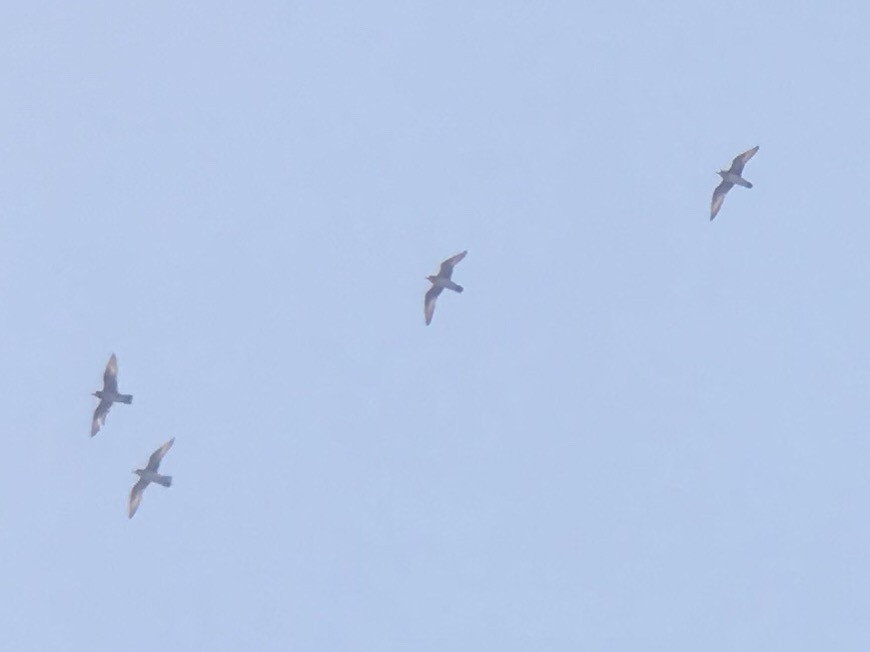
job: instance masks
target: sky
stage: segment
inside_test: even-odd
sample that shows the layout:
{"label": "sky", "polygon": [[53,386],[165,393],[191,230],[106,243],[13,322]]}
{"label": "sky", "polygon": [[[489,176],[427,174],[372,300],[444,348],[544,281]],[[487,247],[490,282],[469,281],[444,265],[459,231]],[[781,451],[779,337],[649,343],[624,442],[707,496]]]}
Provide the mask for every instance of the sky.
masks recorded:
{"label": "sky", "polygon": [[[414,652],[867,650],[870,645],[869,390],[870,374],[867,164],[867,3],[529,2],[96,2],[5,3],[0,15],[0,401],[7,462],[0,477],[0,601],[5,649],[19,651],[264,650]],[[88,436],[104,365],[116,353],[120,391],[134,394],[133,404],[114,406],[98,436]],[[148,487],[135,519],[126,518],[128,492],[152,450],[176,437],[161,467],[174,485]],[[714,222],[708,214],[717,171],[755,144],[761,148],[743,172],[755,188],[733,188]],[[423,324],[423,296],[442,259],[468,249],[453,275],[466,291],[441,294],[432,325]]]}

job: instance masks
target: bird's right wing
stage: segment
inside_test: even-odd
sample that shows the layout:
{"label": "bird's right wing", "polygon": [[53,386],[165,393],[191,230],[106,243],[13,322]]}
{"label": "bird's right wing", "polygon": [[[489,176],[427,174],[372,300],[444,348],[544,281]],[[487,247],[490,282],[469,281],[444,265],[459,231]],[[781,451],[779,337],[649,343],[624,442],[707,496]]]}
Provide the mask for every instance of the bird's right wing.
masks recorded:
{"label": "bird's right wing", "polygon": [[434,312],[437,298],[442,291],[442,288],[434,285],[426,292],[424,303],[424,312],[426,325],[430,325]]}
{"label": "bird's right wing", "polygon": [[106,415],[107,415],[111,406],[111,402],[102,399],[95,410],[92,420],[91,433],[91,437],[97,434],[101,427],[105,422]]}
{"label": "bird's right wing", "polygon": [[755,154],[759,150],[759,145],[742,153],[733,159],[730,171],[738,175],[741,175],[745,165]]}
{"label": "bird's right wing", "polygon": [[165,455],[172,446],[174,442],[174,437],[165,443],[150,456],[149,461],[146,467],[146,470],[154,472],[158,470],[161,461]]}
{"label": "bird's right wing", "polygon": [[117,393],[117,360],[115,354],[113,353],[108,362],[104,374],[104,391],[107,391],[111,393]]}
{"label": "bird's right wing", "polygon": [[718,213],[724,200],[726,193],[732,188],[734,184],[723,180],[716,188],[714,191],[712,199],[710,220],[712,221]]}
{"label": "bird's right wing", "polygon": [[140,478],[132,487],[129,499],[128,512],[128,517],[132,518],[136,512],[141,501],[141,497],[142,493],[149,483],[148,481]]}

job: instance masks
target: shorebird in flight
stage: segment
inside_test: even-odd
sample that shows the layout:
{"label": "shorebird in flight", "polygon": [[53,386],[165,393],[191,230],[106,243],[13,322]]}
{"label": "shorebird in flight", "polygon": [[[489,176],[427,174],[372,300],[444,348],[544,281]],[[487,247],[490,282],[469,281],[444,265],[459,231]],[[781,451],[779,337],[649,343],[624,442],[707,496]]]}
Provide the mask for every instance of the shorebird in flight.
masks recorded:
{"label": "shorebird in flight", "polygon": [[466,255],[468,251],[464,251],[442,262],[438,275],[431,275],[426,277],[433,285],[427,292],[425,296],[424,306],[425,324],[430,325],[433,315],[437,298],[445,288],[459,293],[463,292],[463,287],[457,284],[451,280],[453,269]]}
{"label": "shorebird in flight", "polygon": [[753,188],[752,184],[741,176],[745,165],[755,154],[759,150],[759,145],[734,158],[731,167],[727,170],[721,170],[717,172],[723,179],[714,191],[712,199],[710,221],[714,219],[719,211],[724,201],[725,196],[728,192],[735,184],[743,186],[747,188]]}
{"label": "shorebird in flight", "polygon": [[172,438],[155,451],[151,455],[145,469],[137,469],[132,472],[136,474],[141,478],[132,487],[129,499],[129,518],[133,517],[137,510],[141,501],[141,497],[142,493],[152,481],[167,487],[171,487],[172,477],[161,475],[157,472],[162,459],[174,443],[174,438]]}
{"label": "shorebird in flight", "polygon": [[132,403],[133,396],[128,394],[122,394],[118,393],[117,377],[117,360],[115,354],[112,354],[105,369],[103,381],[104,383],[103,389],[95,392],[91,395],[101,399],[93,415],[91,430],[91,437],[95,436],[105,422],[105,419],[113,403],[118,402],[129,404]]}

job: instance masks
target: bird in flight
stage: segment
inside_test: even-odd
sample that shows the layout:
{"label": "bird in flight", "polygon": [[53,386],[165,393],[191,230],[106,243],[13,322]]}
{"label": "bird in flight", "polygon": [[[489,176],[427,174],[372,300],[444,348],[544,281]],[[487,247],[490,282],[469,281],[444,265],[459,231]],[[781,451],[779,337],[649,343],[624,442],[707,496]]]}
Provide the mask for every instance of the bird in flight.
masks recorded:
{"label": "bird in flight", "polygon": [[463,287],[457,284],[451,280],[452,273],[455,266],[458,263],[466,256],[467,252],[466,250],[442,262],[439,271],[437,275],[431,275],[426,277],[433,285],[427,292],[425,296],[424,306],[425,324],[430,325],[433,315],[437,298],[445,288],[459,293],[463,292]]}
{"label": "bird in flight", "polygon": [[141,501],[141,497],[142,493],[152,481],[167,487],[171,487],[172,477],[161,475],[157,472],[162,459],[174,443],[174,438],[172,438],[155,451],[151,455],[145,469],[137,469],[132,472],[139,476],[139,478],[132,488],[129,499],[129,518],[133,517],[137,510]]}
{"label": "bird in flight", "polygon": [[734,158],[729,170],[721,170],[717,172],[723,179],[714,191],[712,199],[710,221],[714,219],[719,211],[724,201],[725,196],[728,192],[735,184],[743,186],[747,188],[753,188],[752,184],[741,176],[745,165],[755,154],[758,150],[759,146],[752,148]]}
{"label": "bird in flight", "polygon": [[112,354],[105,369],[103,380],[103,389],[95,392],[91,395],[101,399],[93,415],[91,430],[91,437],[97,434],[101,426],[105,424],[105,419],[113,403],[118,402],[129,404],[132,403],[133,396],[128,394],[122,394],[118,393],[117,377],[117,360],[115,354]]}

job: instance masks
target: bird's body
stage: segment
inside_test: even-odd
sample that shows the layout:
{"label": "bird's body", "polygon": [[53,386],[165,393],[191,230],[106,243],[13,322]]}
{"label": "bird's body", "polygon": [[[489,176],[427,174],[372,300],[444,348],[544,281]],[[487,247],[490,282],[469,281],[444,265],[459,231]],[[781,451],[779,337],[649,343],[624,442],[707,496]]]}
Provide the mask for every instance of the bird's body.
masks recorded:
{"label": "bird's body", "polygon": [[438,275],[432,275],[425,277],[432,283],[432,287],[427,291],[424,301],[424,308],[425,324],[430,325],[434,313],[436,299],[444,289],[448,289],[458,293],[463,292],[464,288],[451,280],[451,278],[454,266],[459,262],[467,255],[467,251],[464,251],[442,262]]}
{"label": "bird's body", "polygon": [[136,470],[134,471],[145,483],[156,482],[167,487],[171,486],[172,476],[165,476],[158,473],[146,470]]}
{"label": "bird's body", "polygon": [[134,485],[130,493],[128,510],[129,518],[133,517],[140,504],[142,492],[152,482],[160,484],[165,487],[170,487],[172,483],[172,477],[159,474],[158,471],[162,459],[175,442],[173,438],[165,443],[150,456],[148,463],[144,469],[137,469],[132,472],[139,476],[139,480]]}
{"label": "bird's body", "polygon": [[752,183],[742,177],[742,173],[746,163],[753,157],[758,150],[759,146],[753,148],[744,152],[733,159],[731,167],[727,170],[721,170],[716,173],[722,178],[722,182],[718,185],[714,191],[711,206],[711,211],[710,220],[712,221],[718,213],[724,201],[725,196],[735,184],[748,188],[753,188]]}
{"label": "bird's body", "polygon": [[449,279],[436,276],[428,276],[427,279],[436,287],[440,289],[449,289],[459,293],[463,292],[464,288]]}
{"label": "bird's body", "polygon": [[753,188],[752,183],[746,180],[739,175],[732,173],[729,171],[721,171],[717,173],[722,177],[724,181],[733,185],[740,185],[747,188]]}
{"label": "bird's body", "polygon": [[113,403],[116,402],[121,402],[127,404],[132,404],[132,395],[122,394],[115,392],[99,390],[93,393],[93,395],[99,398]]}
{"label": "bird's body", "polygon": [[100,402],[95,410],[92,420],[91,433],[91,437],[95,436],[105,422],[105,419],[113,403],[118,403],[132,404],[133,395],[126,394],[122,394],[118,392],[117,376],[117,360],[115,354],[112,354],[108,362],[104,372],[103,385],[103,389],[95,391],[92,395],[100,399]]}

